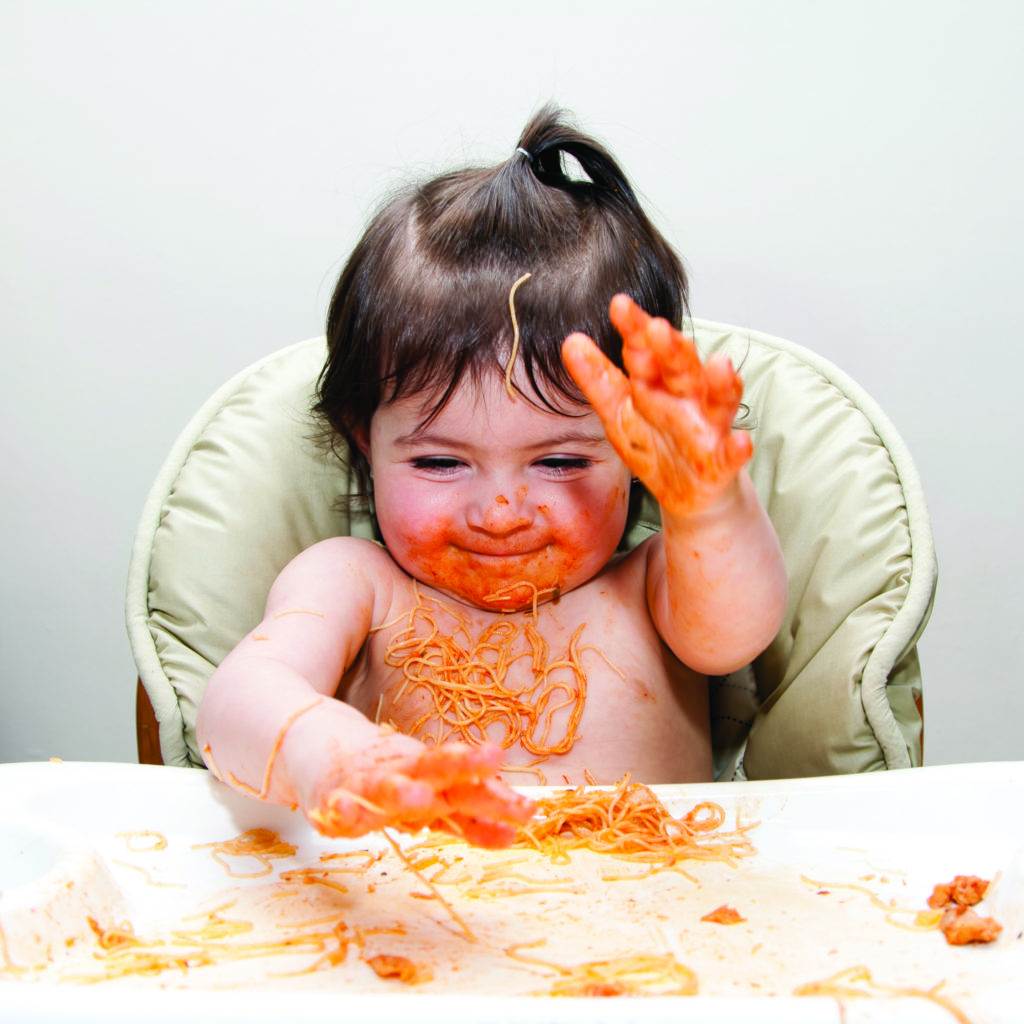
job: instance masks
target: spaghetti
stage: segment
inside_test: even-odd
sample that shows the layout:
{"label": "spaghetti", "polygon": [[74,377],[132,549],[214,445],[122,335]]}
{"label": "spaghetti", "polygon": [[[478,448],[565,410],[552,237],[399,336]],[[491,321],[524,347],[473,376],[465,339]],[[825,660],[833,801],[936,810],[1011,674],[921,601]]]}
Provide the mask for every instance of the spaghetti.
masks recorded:
{"label": "spaghetti", "polygon": [[[117,837],[124,840],[127,848],[131,853],[155,852],[165,849],[168,845],[166,837],[162,833],[151,830],[136,830],[134,831],[126,831],[117,833]],[[147,845],[133,845],[137,840],[150,841]]]}
{"label": "spaghetti", "polygon": [[669,868],[684,860],[697,859],[733,862],[738,858],[753,854],[754,849],[746,833],[753,825],[746,825],[729,832],[718,832],[726,816],[719,805],[709,802],[698,803],[683,817],[673,818],[651,789],[641,783],[631,783],[627,774],[614,788],[594,791],[581,786],[539,801],[535,818],[520,828],[513,846],[537,849],[558,863],[568,863],[571,850],[585,849],[619,858]]}
{"label": "spaghetti", "polygon": [[292,615],[308,615],[321,618],[322,619],[326,618],[325,614],[321,611],[312,609],[298,608],[285,610],[277,613],[273,616],[274,621]]}
{"label": "spaghetti", "polygon": [[[224,869],[229,876],[237,878],[251,878],[265,876],[274,870],[270,860],[291,857],[296,853],[296,848],[293,844],[283,841],[277,833],[269,829],[255,827],[231,839],[209,843],[193,845],[192,849],[211,849],[211,855]],[[254,872],[240,872],[234,871],[230,862],[224,860],[225,857],[252,858],[260,863],[261,869]]]}
{"label": "spaghetti", "polygon": [[697,977],[691,969],[678,962],[672,954],[656,955],[637,955],[587,962],[570,967],[520,953],[519,950],[542,945],[545,940],[508,946],[504,951],[508,957],[523,963],[543,967],[556,972],[559,976],[543,995],[578,997],[636,996],[645,995],[694,995],[698,992]]}
{"label": "spaghetti", "polygon": [[531,277],[531,273],[527,272],[514,282],[509,293],[509,307],[513,330],[513,336],[510,356],[505,371],[505,386],[507,394],[514,400],[516,395],[512,385],[512,377],[519,344],[520,332],[514,302],[515,294],[519,287]]}
{"label": "spaghetti", "polygon": [[969,1019],[952,1000],[940,993],[942,981],[928,989],[884,985],[875,981],[867,966],[859,965],[839,971],[823,980],[802,985],[793,990],[796,996],[830,996],[836,999],[867,997],[903,997],[924,999],[943,1008],[960,1024],[971,1024]]}
{"label": "spaghetti", "polygon": [[[586,699],[587,677],[580,658],[588,648],[579,643],[585,624],[574,631],[563,654],[552,659],[549,646],[536,627],[536,615],[522,626],[508,617],[500,617],[474,637],[463,613],[421,595],[414,582],[415,606],[392,625],[405,619],[405,626],[389,640],[384,657],[385,664],[401,670],[402,678],[387,692],[387,708],[381,701],[377,718],[406,709],[416,695],[424,694],[426,709],[402,727],[402,731],[432,745],[455,739],[475,745],[491,739],[507,750],[517,744],[535,757],[530,768],[553,755],[565,754],[574,746]],[[508,683],[509,667],[523,659],[529,659],[532,679],[517,687]],[[548,593],[521,581],[488,596],[498,601],[521,586],[531,587],[534,610],[539,596]],[[456,628],[450,635],[442,632],[435,617],[442,611],[455,618]],[[397,727],[391,718],[385,723]]]}
{"label": "spaghetti", "polygon": [[304,868],[281,872],[279,876],[280,881],[286,884],[295,882],[305,885],[317,885],[345,895],[350,891],[348,887],[334,880],[331,876],[336,873],[345,871],[345,868]]}
{"label": "spaghetti", "polygon": [[441,904],[459,927],[462,935],[467,941],[474,943],[478,941],[476,936],[465,921],[445,898],[441,894],[433,883],[425,877],[422,873],[409,859],[398,843],[386,830],[382,830],[383,835],[405,868],[415,874]]}
{"label": "spaghetti", "polygon": [[[224,781],[229,782],[236,788],[257,799],[264,800],[268,798],[271,786],[273,770],[277,757],[282,747],[288,732],[296,720],[319,705],[323,699],[319,697],[311,703],[297,709],[287,716],[274,741],[265,766],[261,786],[258,790],[241,780],[229,771]],[[212,752],[208,743],[203,751],[209,755],[208,762],[217,775],[221,775],[212,762]]]}
{"label": "spaghetti", "polygon": [[97,938],[100,974],[66,975],[66,980],[93,983],[131,976],[152,976],[173,969],[185,972],[193,968],[269,956],[317,953],[321,956],[309,967],[296,973],[307,973],[326,963],[334,964],[343,961],[350,940],[341,921],[330,931],[316,931],[261,941],[236,942],[232,939],[252,931],[252,922],[226,919],[219,915],[220,907],[206,913],[206,922],[196,929],[176,930],[166,940],[144,940],[138,937],[129,923],[107,929],[90,917],[88,922]]}

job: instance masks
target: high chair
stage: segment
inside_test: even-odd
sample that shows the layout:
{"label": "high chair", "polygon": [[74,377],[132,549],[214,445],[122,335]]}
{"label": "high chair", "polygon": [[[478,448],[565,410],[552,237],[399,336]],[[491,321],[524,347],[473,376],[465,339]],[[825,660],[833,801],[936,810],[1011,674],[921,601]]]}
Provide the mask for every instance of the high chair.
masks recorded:
{"label": "high chair", "polygon": [[[842,371],[805,348],[767,334],[696,319],[689,325],[702,357],[725,351],[742,374],[748,411],[738,425],[750,428],[755,452],[748,470],[781,540],[789,581],[789,601],[782,627],[769,648],[747,670],[711,680],[712,735],[717,779],[763,779],[861,772],[921,765],[923,754],[922,682],[916,646],[931,611],[938,576],[929,520],[918,475],[905,445],[878,405]],[[265,598],[277,574],[299,551],[324,538],[347,534],[374,538],[370,514],[351,515],[338,504],[352,486],[345,467],[315,444],[310,408],[316,379],[325,358],[325,339],[316,337],[273,353],[232,377],[207,401],[179,436],[151,488],[134,541],[127,591],[127,626],[139,674],[137,715],[140,761],[201,767],[194,723],[206,680],[223,657],[262,617]],[[623,543],[631,548],[658,528],[657,505],[647,496],[630,520]]]}

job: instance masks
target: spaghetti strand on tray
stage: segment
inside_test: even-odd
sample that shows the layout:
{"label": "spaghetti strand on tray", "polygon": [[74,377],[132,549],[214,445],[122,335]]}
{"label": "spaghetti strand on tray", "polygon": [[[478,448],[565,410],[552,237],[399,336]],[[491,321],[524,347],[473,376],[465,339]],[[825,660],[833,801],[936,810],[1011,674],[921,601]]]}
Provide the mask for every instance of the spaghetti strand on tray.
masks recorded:
{"label": "spaghetti strand on tray", "polygon": [[544,994],[552,996],[573,997],[594,997],[656,995],[696,995],[698,988],[696,974],[670,954],[652,955],[633,955],[586,962],[577,965],[567,966],[522,953],[519,950],[534,948],[544,944],[546,939],[509,946],[504,951],[509,958],[525,964],[542,967],[554,971],[558,976]]}
{"label": "spaghetti strand on tray", "polygon": [[[296,853],[296,846],[283,840],[277,833],[267,828],[255,828],[246,831],[231,839],[208,843],[193,845],[192,849],[210,849],[212,857],[222,866],[229,876],[239,878],[250,878],[261,877],[271,873],[273,868],[270,860],[291,857]],[[224,857],[249,858],[255,859],[261,866],[260,870],[253,872],[237,872]]]}
{"label": "spaghetti strand on tray", "polygon": [[960,1024],[971,1024],[970,1019],[951,999],[939,992],[943,981],[927,989],[887,985],[876,982],[870,970],[865,965],[858,965],[840,971],[824,979],[799,986],[793,991],[796,996],[830,996],[840,1001],[847,998],[878,997],[890,998],[895,997],[918,998],[933,1003],[946,1011]]}
{"label": "spaghetti strand on tray", "polygon": [[746,825],[727,832],[719,831],[725,820],[724,809],[708,800],[697,804],[685,816],[674,818],[650,788],[640,783],[632,783],[627,774],[613,788],[596,790],[580,786],[539,801],[535,817],[519,830],[514,846],[537,849],[559,863],[568,863],[571,850],[584,849],[662,868],[672,867],[684,860],[717,860],[729,862],[753,854],[754,848],[746,834],[753,825]]}

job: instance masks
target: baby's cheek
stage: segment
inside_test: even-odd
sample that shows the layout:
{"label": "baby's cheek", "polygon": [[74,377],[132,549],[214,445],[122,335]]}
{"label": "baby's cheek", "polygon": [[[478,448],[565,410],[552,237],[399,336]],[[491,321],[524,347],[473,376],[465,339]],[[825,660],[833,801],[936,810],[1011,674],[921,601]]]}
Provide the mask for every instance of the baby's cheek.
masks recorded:
{"label": "baby's cheek", "polygon": [[394,557],[401,562],[407,561],[418,566],[423,565],[427,566],[439,564],[450,547],[450,531],[448,521],[442,517],[433,516],[428,518],[415,518],[404,517],[400,525],[395,525],[390,537],[385,533],[385,539]]}
{"label": "baby's cheek", "polygon": [[624,528],[628,507],[628,496],[624,489],[616,486],[610,492],[576,504],[564,514],[559,525],[559,532],[562,545],[568,550],[573,550],[583,557],[605,551],[611,552],[616,548]]}

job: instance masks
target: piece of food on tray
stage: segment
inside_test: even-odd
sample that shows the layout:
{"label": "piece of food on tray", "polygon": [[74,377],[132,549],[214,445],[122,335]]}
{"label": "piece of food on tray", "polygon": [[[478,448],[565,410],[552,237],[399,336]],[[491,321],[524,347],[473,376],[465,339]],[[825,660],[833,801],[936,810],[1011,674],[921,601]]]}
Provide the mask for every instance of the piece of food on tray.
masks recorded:
{"label": "piece of food on tray", "polygon": [[1002,931],[1002,927],[993,917],[982,917],[970,908],[953,903],[947,906],[939,925],[949,945],[963,945],[973,943],[986,943],[994,941]]}
{"label": "piece of food on tray", "polygon": [[983,917],[970,908],[982,901],[986,895],[990,882],[975,875],[956,875],[950,882],[936,884],[927,901],[929,906],[935,910],[945,909],[937,925],[950,945],[963,945],[975,943],[988,943],[994,941],[1002,930],[1002,926],[993,917]]}
{"label": "piece of food on tray", "polygon": [[951,902],[964,906],[973,906],[983,899],[989,885],[989,881],[973,875],[956,875],[950,883],[940,883],[935,886],[931,895],[928,899],[928,905],[935,909],[945,907]]}
{"label": "piece of food on tray", "polygon": [[429,968],[415,962],[403,956],[382,954],[366,958],[365,962],[371,967],[378,976],[384,979],[394,979],[406,984],[418,984],[432,980],[433,975]]}
{"label": "piece of food on tray", "polygon": [[746,920],[736,909],[730,906],[724,904],[705,914],[701,919],[702,921],[726,925],[730,925],[745,922]]}

